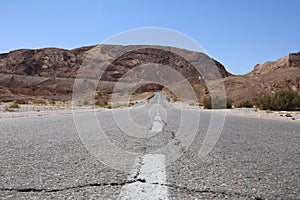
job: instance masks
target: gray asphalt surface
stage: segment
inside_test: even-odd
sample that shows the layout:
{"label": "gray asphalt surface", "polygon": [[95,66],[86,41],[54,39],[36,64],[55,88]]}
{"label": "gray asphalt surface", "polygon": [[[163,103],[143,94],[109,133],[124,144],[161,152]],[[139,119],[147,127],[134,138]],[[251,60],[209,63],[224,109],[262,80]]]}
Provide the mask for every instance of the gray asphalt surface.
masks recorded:
{"label": "gray asphalt surface", "polygon": [[[133,165],[132,158],[159,151],[172,142],[176,148],[175,155],[167,154],[165,167],[169,199],[300,199],[300,123],[230,116],[226,116],[225,124],[221,135],[215,147],[204,159],[200,159],[197,155],[207,131],[211,114],[207,112],[180,110],[171,107],[166,104],[162,96],[156,95],[154,99],[147,105],[137,108],[112,110],[93,113],[84,113],[76,114],[77,128],[85,130],[89,137],[83,138],[77,131],[74,120],[72,115],[43,116],[34,118],[0,119],[0,199],[118,199],[122,189],[128,182],[128,176],[130,169],[123,171],[116,166],[107,165],[100,162],[99,158],[119,160],[121,166]],[[106,149],[102,146],[97,146],[97,135],[102,134],[99,127],[103,130],[107,139],[115,146],[120,148],[122,152],[129,152],[130,156],[118,157],[111,148]],[[158,133],[150,133],[154,115],[158,109],[163,123],[163,130]],[[180,128],[189,135],[197,127],[195,136],[185,135],[186,139],[178,136],[176,131]],[[199,127],[191,122],[200,115]],[[95,146],[86,149],[88,141]],[[93,126],[93,120],[97,120],[98,128]],[[191,137],[193,141],[188,147],[186,145]],[[108,157],[101,157],[103,152]],[[159,98],[160,104],[156,104]],[[185,115],[185,119],[180,118]]]}

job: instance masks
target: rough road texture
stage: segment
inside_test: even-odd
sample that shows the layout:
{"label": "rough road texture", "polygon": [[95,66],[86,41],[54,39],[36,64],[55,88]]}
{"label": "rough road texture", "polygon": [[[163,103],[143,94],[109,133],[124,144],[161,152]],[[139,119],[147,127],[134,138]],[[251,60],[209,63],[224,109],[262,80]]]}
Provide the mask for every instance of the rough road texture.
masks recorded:
{"label": "rough road texture", "polygon": [[[210,112],[201,112],[200,125],[193,143],[186,149],[182,148],[182,156],[174,162],[166,164],[165,168],[167,182],[162,186],[167,186],[169,199],[295,199],[299,199],[299,175],[299,144],[300,123],[227,116],[221,136],[215,147],[204,160],[199,158],[197,154],[207,130],[210,118]],[[124,185],[131,184],[135,181],[143,184],[145,180],[134,179],[129,182],[127,178],[128,174],[111,168],[95,159],[85,148],[76,130],[72,115],[57,115],[31,118],[15,119],[0,119],[0,161],[0,199],[118,199]],[[146,106],[127,110],[123,109],[97,112],[96,116],[100,125],[107,135],[111,142],[120,147],[125,151],[136,152],[142,154],[149,153],[172,142],[180,146],[183,142],[175,134],[183,114],[191,120],[197,116],[198,111],[178,110],[161,103],[161,116],[165,121],[163,131],[152,137],[144,138],[133,137],[126,134],[115,123],[114,116],[122,116],[129,111],[131,118],[135,123],[145,127],[141,129],[148,135],[151,127],[151,122],[155,112],[151,111],[154,102]],[[86,132],[101,134],[97,128],[89,126],[89,118],[95,118],[95,113],[80,113],[79,117],[86,120]],[[136,134],[144,134],[131,127],[125,127],[129,119],[124,118],[121,122],[124,129],[130,130]],[[189,132],[193,125],[186,123],[180,127]],[[119,163],[127,159],[123,157]]]}

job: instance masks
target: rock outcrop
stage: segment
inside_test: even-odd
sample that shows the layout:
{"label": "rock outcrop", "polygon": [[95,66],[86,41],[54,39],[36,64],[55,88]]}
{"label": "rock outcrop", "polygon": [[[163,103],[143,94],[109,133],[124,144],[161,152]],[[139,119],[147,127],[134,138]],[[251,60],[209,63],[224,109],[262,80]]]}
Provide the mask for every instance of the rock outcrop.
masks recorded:
{"label": "rock outcrop", "polygon": [[[170,47],[148,46],[128,46],[106,45],[100,45],[95,48],[95,46],[83,47],[71,50],[52,48],[48,48],[35,50],[23,49],[17,50],[4,54],[0,54],[0,86],[4,87],[14,95],[23,95],[32,96],[70,98],[73,90],[73,84],[78,72],[79,68],[83,67],[85,79],[101,79],[97,89],[103,93],[112,93],[116,82],[120,81],[121,78],[137,66],[144,65],[167,65],[179,73],[193,85],[198,84],[202,91],[205,91],[205,82],[198,79],[202,75],[193,67],[201,62],[201,68],[207,77],[213,77],[215,73],[209,65],[217,65],[218,72],[222,78],[224,78],[232,75],[224,69],[223,65],[204,54],[199,52],[193,52],[181,49]],[[148,76],[149,70],[145,69],[140,69],[131,74],[130,81],[135,82]],[[148,83],[145,86],[141,85],[136,92],[145,92],[162,89],[160,85]],[[108,63],[105,69],[94,67],[94,63]],[[171,83],[177,84],[176,79],[172,80],[171,74],[162,74],[168,77]],[[87,59],[94,59],[92,65],[85,65]],[[179,55],[184,54],[191,58],[187,61]],[[93,54],[101,54],[97,55],[93,57]],[[159,76],[159,73],[154,76]]]}
{"label": "rock outcrop", "polygon": [[255,65],[254,70],[244,75],[231,77],[226,77],[224,80],[227,95],[235,101],[238,101],[248,99],[253,99],[261,96],[267,94],[271,94],[277,91],[284,90],[292,90],[298,92],[300,95],[300,53],[292,53],[287,56],[279,59],[273,62],[267,62],[263,64]]}
{"label": "rock outcrop", "polygon": [[[211,68],[212,63],[217,67],[220,77],[224,82],[226,90],[227,96],[235,101],[247,99],[251,99],[280,90],[293,90],[300,93],[300,53],[293,53],[274,62],[268,62],[255,66],[254,70],[244,75],[233,75],[227,71],[222,64],[202,53],[189,51],[171,47],[100,45],[77,48],[72,50],[68,50],[55,48],[47,48],[34,50],[26,49],[15,50],[8,53],[0,54],[0,95],[3,99],[23,96],[35,96],[49,98],[57,97],[61,99],[70,99],[73,91],[74,82],[79,70],[90,56],[95,48],[101,53],[100,57],[93,58],[95,63],[108,63],[104,71],[88,66],[84,68],[84,72],[85,78],[96,79],[101,79],[96,89],[103,95],[111,94],[114,90],[114,85],[127,75],[131,80],[128,82],[137,83],[143,77],[151,76],[147,68],[139,69],[128,75],[134,68],[143,65],[166,65],[177,71],[182,76],[190,83],[196,92],[197,96],[201,98],[209,93],[206,86],[206,82],[210,77],[214,77],[215,73]],[[148,83],[143,85],[138,86],[135,92],[138,93],[160,90],[163,86],[156,83]],[[126,92],[130,86],[125,84],[128,79],[124,83],[124,87],[116,92]],[[169,76],[170,84],[178,84],[174,77]],[[202,75],[197,71],[194,66],[201,66]],[[184,54],[190,59],[188,61],[179,55]],[[163,76],[157,72],[153,76]]]}

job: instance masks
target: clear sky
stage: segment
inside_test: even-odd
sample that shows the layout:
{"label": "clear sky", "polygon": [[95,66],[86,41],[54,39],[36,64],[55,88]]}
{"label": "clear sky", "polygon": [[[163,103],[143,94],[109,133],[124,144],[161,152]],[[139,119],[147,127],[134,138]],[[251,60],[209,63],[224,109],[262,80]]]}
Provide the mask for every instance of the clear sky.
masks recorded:
{"label": "clear sky", "polygon": [[235,74],[242,74],[250,71],[255,64],[262,63],[288,55],[288,53],[300,51],[300,0],[192,0],[188,1],[170,0],[44,0],[10,0],[1,2],[0,13],[1,20],[0,43],[0,52],[7,52],[14,49],[25,48],[57,47],[70,49],[82,46],[97,44],[114,35],[130,29],[146,27],[159,27],[171,29],[184,33],[192,38],[205,48],[209,55],[223,63],[228,70]]}

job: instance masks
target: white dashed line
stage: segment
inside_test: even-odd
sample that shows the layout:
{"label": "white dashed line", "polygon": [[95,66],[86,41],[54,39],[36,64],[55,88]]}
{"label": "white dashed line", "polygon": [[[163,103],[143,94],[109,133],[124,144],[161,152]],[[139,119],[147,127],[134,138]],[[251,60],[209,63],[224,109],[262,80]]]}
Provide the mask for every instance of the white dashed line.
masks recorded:
{"label": "white dashed line", "polygon": [[157,133],[162,131],[163,125],[161,118],[159,114],[159,112],[156,112],[153,123],[151,130],[151,132],[155,132]]}
{"label": "white dashed line", "polygon": [[[124,185],[121,191],[119,198],[121,200],[168,200],[168,189],[166,185],[165,162],[165,155],[161,154],[147,154],[142,157],[137,158],[137,159],[130,174],[127,179],[128,183]],[[158,109],[155,114],[152,127],[151,132],[157,133],[162,131],[163,125],[162,120],[159,113]],[[159,94],[158,103],[159,104],[160,95]]]}
{"label": "white dashed line", "polygon": [[154,120],[153,125],[151,129],[152,132],[157,132],[157,133],[162,131],[162,123],[159,121],[155,121]]}
{"label": "white dashed line", "polygon": [[[168,200],[168,189],[166,185],[165,161],[165,156],[162,154],[146,154],[141,159],[136,162],[139,164],[135,164],[131,174],[128,177],[128,181],[133,183],[126,184],[122,189],[120,195],[120,200]],[[133,181],[133,178],[137,180],[137,181]]]}
{"label": "white dashed line", "polygon": [[161,117],[159,116],[155,116],[155,119],[153,120],[160,121],[161,121]]}

